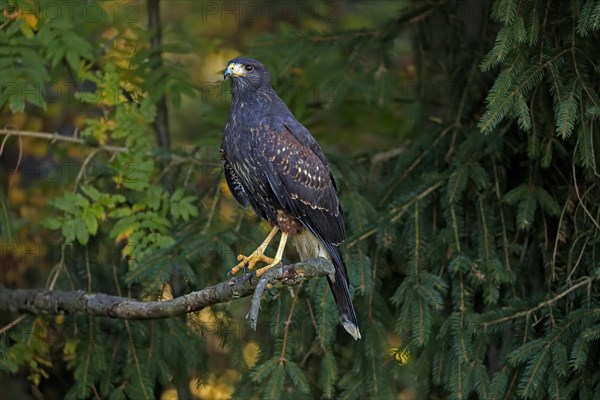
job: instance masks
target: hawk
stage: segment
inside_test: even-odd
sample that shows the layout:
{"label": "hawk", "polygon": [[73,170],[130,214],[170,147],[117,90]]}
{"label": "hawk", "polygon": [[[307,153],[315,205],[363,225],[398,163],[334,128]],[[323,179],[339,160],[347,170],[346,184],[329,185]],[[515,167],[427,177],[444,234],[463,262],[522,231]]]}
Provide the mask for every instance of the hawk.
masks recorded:
{"label": "hawk", "polygon": [[[265,261],[268,265],[258,270],[257,277],[281,262],[288,237],[293,237],[301,260],[321,256],[331,261],[335,268],[335,274],[328,275],[328,281],[344,327],[356,340],[361,337],[355,312],[349,293],[349,281],[345,264],[339,247],[346,237],[344,218],[333,177],[324,153],[309,131],[299,122],[273,89],[269,73],[263,64],[254,58],[238,57],[229,62],[224,73],[224,78],[230,78],[232,100],[220,150],[226,181],[234,197],[244,208],[250,205],[259,217],[269,222],[272,229],[262,244],[250,256],[238,255],[238,263],[230,272],[235,273],[244,268],[253,268],[256,263]],[[274,258],[266,257],[264,252],[279,230],[282,237]]]}

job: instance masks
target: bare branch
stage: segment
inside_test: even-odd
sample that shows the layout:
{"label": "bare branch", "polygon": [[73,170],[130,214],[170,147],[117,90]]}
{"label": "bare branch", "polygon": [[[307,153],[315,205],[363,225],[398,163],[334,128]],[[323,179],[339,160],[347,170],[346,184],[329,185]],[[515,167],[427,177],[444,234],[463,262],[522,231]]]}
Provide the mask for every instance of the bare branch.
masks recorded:
{"label": "bare branch", "polygon": [[[61,135],[57,133],[51,133],[31,131],[17,130],[8,129],[4,128],[0,128],[0,135],[14,136],[19,137],[28,137],[49,140],[53,143],[57,141],[65,142],[82,145],[87,145],[91,147],[94,147],[83,139],[75,136]],[[114,153],[116,152],[125,153],[129,151],[126,147],[113,146],[109,145],[99,145],[98,147],[105,151]]]}
{"label": "bare branch", "polygon": [[[317,278],[334,273],[334,265],[322,258],[315,258],[298,263],[270,269],[260,279],[254,274],[235,277],[230,280],[166,301],[139,301],[134,299],[97,293],[91,294],[81,291],[64,292],[44,289],[16,289],[12,290],[0,285],[0,312],[59,315],[77,313],[86,315],[137,320],[170,318],[197,311],[209,306],[252,295],[259,284],[263,287],[271,285],[276,288],[287,286],[295,286],[306,280]],[[258,312],[258,303],[253,301],[252,319],[256,320]]]}
{"label": "bare branch", "polygon": [[[129,149],[125,147],[109,145],[97,145],[89,143],[84,139],[76,136],[65,135],[61,135],[57,133],[40,132],[21,130],[16,130],[5,128],[0,128],[0,135],[5,136],[5,140],[11,136],[20,137],[27,137],[48,140],[52,143],[59,142],[64,142],[88,147],[92,149],[100,149],[109,153],[128,153]],[[171,161],[176,164],[189,163],[197,165],[204,165],[205,163],[200,160],[190,157],[181,156],[176,154],[171,154]],[[147,156],[154,156],[153,152],[147,152]]]}

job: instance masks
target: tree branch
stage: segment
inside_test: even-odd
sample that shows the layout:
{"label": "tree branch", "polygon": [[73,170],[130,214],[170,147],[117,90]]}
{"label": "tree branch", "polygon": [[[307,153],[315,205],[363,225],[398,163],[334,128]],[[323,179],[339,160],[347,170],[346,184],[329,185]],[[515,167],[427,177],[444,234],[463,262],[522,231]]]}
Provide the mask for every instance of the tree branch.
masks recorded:
{"label": "tree branch", "polygon": [[209,306],[252,295],[259,284],[263,287],[271,285],[276,288],[287,286],[295,286],[306,280],[317,278],[334,273],[334,267],[330,262],[322,258],[315,258],[298,263],[270,269],[259,279],[255,274],[240,276],[168,301],[139,301],[134,299],[98,293],[92,294],[81,291],[64,292],[44,289],[8,289],[0,284],[0,312],[60,315],[77,314],[124,319],[141,320],[170,318],[201,310]]}
{"label": "tree branch", "polygon": [[[88,147],[92,149],[98,148],[109,153],[128,153],[129,149],[125,147],[109,145],[96,145],[86,142],[85,139],[75,136],[61,135],[55,132],[54,133],[20,130],[16,130],[5,128],[0,128],[0,135],[6,136],[6,139],[11,136],[20,137],[27,137],[48,140],[52,143],[59,142],[64,142]],[[173,163],[191,163],[197,165],[204,165],[200,160],[189,157],[179,156],[181,155],[171,154],[171,159]],[[147,156],[154,156],[153,152],[147,152]]]}
{"label": "tree branch", "polygon": [[86,145],[90,147],[97,147],[109,152],[121,152],[126,153],[130,150],[127,147],[123,147],[107,145],[102,145],[94,146],[88,143],[82,138],[74,136],[61,135],[56,132],[52,133],[31,131],[7,129],[8,128],[0,128],[0,135],[14,136],[19,137],[28,137],[49,140],[53,143],[59,141],[82,145]]}

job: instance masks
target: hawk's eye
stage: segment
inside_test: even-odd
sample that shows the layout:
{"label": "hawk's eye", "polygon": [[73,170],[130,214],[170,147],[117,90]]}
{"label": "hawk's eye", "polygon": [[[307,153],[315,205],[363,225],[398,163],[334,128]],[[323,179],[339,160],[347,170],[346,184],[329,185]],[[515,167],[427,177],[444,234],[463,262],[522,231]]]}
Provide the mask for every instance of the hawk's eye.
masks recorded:
{"label": "hawk's eye", "polygon": [[251,65],[245,65],[244,67],[245,71],[250,72],[252,72],[254,69],[255,68]]}

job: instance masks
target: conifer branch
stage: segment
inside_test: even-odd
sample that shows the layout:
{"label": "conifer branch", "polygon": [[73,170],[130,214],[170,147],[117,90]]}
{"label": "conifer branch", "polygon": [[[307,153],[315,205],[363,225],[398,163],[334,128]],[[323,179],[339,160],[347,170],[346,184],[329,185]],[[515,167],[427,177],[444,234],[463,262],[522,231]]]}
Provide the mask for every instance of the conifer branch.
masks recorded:
{"label": "conifer branch", "polygon": [[78,314],[122,319],[143,320],[170,318],[201,310],[209,306],[252,295],[259,284],[279,288],[286,286],[295,286],[306,280],[318,278],[335,272],[331,263],[322,258],[315,258],[298,263],[270,269],[259,279],[253,274],[235,277],[227,281],[166,301],[141,301],[129,298],[98,293],[87,293],[81,290],[65,292],[43,289],[8,289],[0,284],[0,312],[59,315]]}
{"label": "conifer branch", "polygon": [[534,307],[524,310],[499,318],[489,321],[484,322],[483,325],[484,329],[490,326],[523,317],[527,317],[545,307],[550,306],[559,300],[570,294],[572,292],[584,286],[588,286],[589,287],[596,278],[588,276],[580,279],[579,281],[553,297],[534,306]]}

